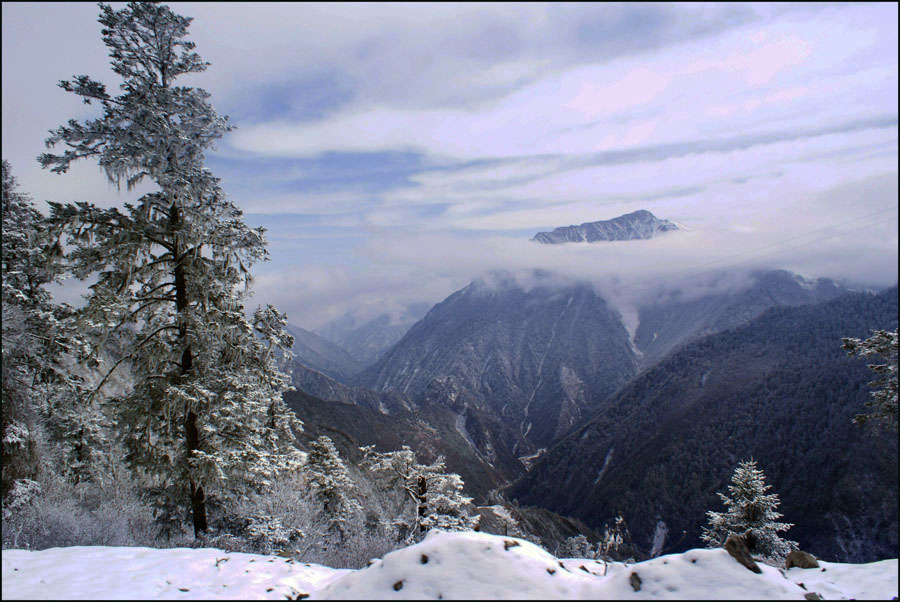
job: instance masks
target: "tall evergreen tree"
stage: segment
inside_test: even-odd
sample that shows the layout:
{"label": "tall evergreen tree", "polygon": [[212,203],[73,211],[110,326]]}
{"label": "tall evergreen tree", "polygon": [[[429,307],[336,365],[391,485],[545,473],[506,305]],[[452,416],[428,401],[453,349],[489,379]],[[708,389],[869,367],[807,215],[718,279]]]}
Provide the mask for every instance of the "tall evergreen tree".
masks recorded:
{"label": "tall evergreen tree", "polygon": [[52,416],[55,427],[50,434],[52,442],[60,445],[70,474],[78,478],[90,451],[83,444],[99,436],[96,421],[79,419],[82,415],[79,400],[80,379],[73,374],[64,360],[65,356],[76,351],[79,341],[73,334],[70,320],[72,313],[71,307],[54,305],[45,286],[61,277],[57,258],[59,249],[50,245],[42,215],[34,208],[27,194],[19,192],[9,164],[4,160],[2,164],[2,200],[0,204],[2,223],[2,417],[3,462],[2,493],[4,499],[16,481],[23,479],[33,480],[48,458],[40,458],[38,431],[44,417]]}
{"label": "tall evergreen tree", "polygon": [[842,338],[843,348],[852,356],[869,357],[874,356],[884,360],[884,363],[870,364],[869,367],[878,377],[868,385],[875,388],[871,395],[871,400],[864,404],[873,410],[867,414],[858,414],[852,421],[860,426],[873,419],[885,423],[889,428],[898,429],[898,329],[893,331],[877,330],[868,339],[862,340],[855,338]]}
{"label": "tall evergreen tree", "polygon": [[305,469],[316,497],[322,504],[324,514],[328,523],[327,529],[337,532],[342,541],[348,531],[348,524],[360,515],[362,508],[353,495],[354,485],[346,467],[332,441],[329,437],[323,435],[310,443]]}
{"label": "tall evergreen tree", "polygon": [[35,241],[40,215],[32,206],[29,198],[16,190],[16,183],[9,164],[2,160],[2,201],[0,205],[2,216],[2,492],[4,500],[18,480],[35,478],[39,465],[34,430],[36,426],[36,412],[34,406],[33,385],[34,363],[41,360],[42,342],[33,329],[34,310],[46,301],[46,293],[41,286],[46,280],[42,275],[39,259],[40,250]]}
{"label": "tall evergreen tree", "polygon": [[196,536],[208,529],[207,502],[226,508],[246,491],[264,489],[277,471],[299,466],[299,453],[293,446],[292,428],[301,426],[281,400],[281,391],[289,386],[288,378],[276,366],[274,348],[289,349],[293,339],[282,330],[287,318],[271,306],[257,310],[250,321],[245,317],[243,301],[251,285],[250,265],[268,258],[263,229],[250,229],[204,163],[204,152],[231,127],[207,101],[209,94],[201,89],[172,85],[177,76],[204,71],[208,67],[193,50],[195,44],[185,39],[191,20],[155,3],[132,2],[119,11],[100,3],[103,41],[109,49],[113,71],[122,77],[121,95],[111,97],[104,85],[83,74],[58,85],[103,108],[102,117],[60,126],[47,141],[48,148],[63,143],[64,153],[39,156],[42,166],[63,174],[75,160],[95,158],[112,183],[130,188],[147,178],[159,187],[123,209],[102,209],[87,203],[51,204],[50,221],[72,250],[68,256],[77,277],[98,276],[81,317],[89,331],[98,333],[95,348],[101,350],[111,335],[128,325],[136,331],[135,344],[108,372],[127,361],[133,372],[134,388],[112,403],[130,464],[151,479],[160,520],[179,525],[189,508]]}
{"label": "tall evergreen tree", "polygon": [[771,487],[765,484],[765,477],[762,470],[758,469],[755,460],[741,462],[732,476],[732,485],[728,485],[729,495],[718,494],[728,510],[723,513],[707,511],[709,527],[704,527],[701,538],[710,547],[722,547],[729,534],[735,534],[742,537],[752,555],[759,558],[774,560],[784,558],[797,543],[792,541],[783,539],[777,533],[788,530],[794,524],[777,522],[783,515],[775,510],[780,503],[777,494],[766,494]]}

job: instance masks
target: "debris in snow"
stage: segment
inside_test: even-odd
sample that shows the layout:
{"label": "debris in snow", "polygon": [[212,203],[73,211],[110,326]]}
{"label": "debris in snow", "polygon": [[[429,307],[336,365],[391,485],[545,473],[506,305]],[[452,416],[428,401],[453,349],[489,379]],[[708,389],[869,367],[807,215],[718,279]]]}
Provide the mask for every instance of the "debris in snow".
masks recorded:
{"label": "debris in snow", "polygon": [[742,565],[755,573],[761,573],[761,569],[752,558],[747,547],[742,538],[734,534],[730,534],[725,543],[725,550]]}
{"label": "debris in snow", "polygon": [[629,578],[629,582],[634,591],[636,592],[640,591],[642,581],[637,572],[632,572]]}
{"label": "debris in snow", "polygon": [[819,564],[814,556],[806,552],[799,550],[791,550],[785,559],[785,568],[788,569],[795,567],[805,569],[814,568],[818,568]]}

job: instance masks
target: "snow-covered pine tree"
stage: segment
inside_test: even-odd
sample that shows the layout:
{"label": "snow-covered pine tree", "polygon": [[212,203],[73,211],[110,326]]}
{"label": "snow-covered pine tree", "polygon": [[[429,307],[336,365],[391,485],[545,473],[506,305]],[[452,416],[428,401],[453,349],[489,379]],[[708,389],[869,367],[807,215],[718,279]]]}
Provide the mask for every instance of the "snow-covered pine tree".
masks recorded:
{"label": "snow-covered pine tree", "polygon": [[777,494],[766,494],[771,487],[765,484],[765,476],[762,470],[757,468],[756,460],[742,461],[735,470],[731,480],[733,484],[728,486],[729,494],[717,493],[728,510],[723,513],[707,511],[709,527],[704,527],[700,538],[706,542],[708,547],[723,547],[728,535],[732,533],[742,537],[752,555],[758,559],[776,562],[784,558],[798,543],[783,539],[777,533],[790,529],[794,524],[777,522],[783,515],[775,510],[780,503]]}
{"label": "snow-covered pine tree", "polygon": [[32,385],[33,364],[41,358],[39,352],[43,341],[29,328],[30,308],[45,301],[46,293],[39,285],[46,281],[41,277],[42,270],[37,269],[40,250],[35,241],[41,216],[32,206],[29,198],[16,190],[16,183],[9,164],[2,160],[2,202],[0,208],[2,215],[2,488],[3,500],[12,491],[16,481],[31,480],[37,475],[39,463],[34,432],[36,425],[36,411]]}
{"label": "snow-covered pine tree", "polygon": [[198,88],[173,86],[176,77],[208,68],[185,38],[191,20],[155,3],[132,2],[119,11],[100,3],[103,41],[109,48],[113,71],[122,77],[121,94],[113,98],[102,84],[83,74],[59,86],[103,107],[102,116],[79,123],[75,119],[51,132],[47,147],[62,143],[67,147],[61,155],[45,153],[38,158],[43,166],[64,174],[74,160],[95,157],[111,182],[131,188],[147,177],[160,188],[119,209],[102,209],[87,203],[51,204],[50,221],[72,249],[68,257],[78,278],[98,274],[81,317],[89,332],[99,333],[95,344],[100,350],[111,334],[130,324],[136,331],[135,343],[111,370],[127,360],[133,372],[134,389],[112,401],[130,465],[151,479],[159,520],[179,529],[189,510],[196,536],[208,529],[207,502],[225,510],[245,492],[265,489],[278,471],[297,468],[301,460],[291,430],[301,426],[280,397],[290,380],[275,365],[273,348],[290,349],[293,339],[282,330],[287,318],[271,306],[257,309],[251,321],[245,316],[243,301],[251,285],[250,265],[268,258],[263,229],[250,229],[204,163],[204,151],[231,128],[207,101],[209,94]]}
{"label": "snow-covered pine tree", "polygon": [[[81,469],[90,455],[90,445],[100,438],[99,427],[94,415],[83,408],[79,398],[80,378],[73,374],[64,359],[67,354],[76,352],[79,342],[71,329],[72,308],[66,305],[53,305],[45,285],[60,279],[62,274],[56,261],[60,249],[50,246],[42,216],[33,206],[29,197],[19,192],[9,164],[4,159],[2,166],[2,294],[2,492],[4,499],[19,479],[35,479],[42,464],[46,466],[48,457],[40,458],[38,431],[45,418],[52,418],[50,441],[60,448],[70,476],[77,480],[83,476]],[[35,484],[23,489],[34,490]]]}
{"label": "snow-covered pine tree", "polygon": [[897,429],[898,423],[898,329],[893,331],[875,330],[872,336],[865,340],[853,338],[842,338],[843,348],[852,356],[868,357],[873,356],[881,358],[885,363],[868,365],[878,377],[868,384],[876,389],[871,394],[871,400],[864,404],[873,410],[867,414],[858,414],[852,422],[861,426],[870,420],[882,421],[890,428]]}
{"label": "snow-covered pine tree", "polygon": [[306,473],[316,497],[322,504],[324,514],[328,523],[326,530],[333,530],[343,540],[347,534],[351,523],[360,522],[361,506],[353,495],[355,486],[344,463],[330,438],[324,435],[311,442],[305,466]]}
{"label": "snow-covered pine tree", "polygon": [[478,515],[468,515],[466,508],[473,500],[463,494],[464,483],[458,474],[445,472],[445,466],[442,457],[428,465],[419,464],[414,451],[405,444],[400,450],[384,453],[374,452],[374,445],[360,448],[366,454],[366,465],[383,479],[387,486],[401,489],[406,503],[398,520],[407,528],[406,542],[410,543],[418,541],[432,528],[453,531],[473,530],[478,525]]}

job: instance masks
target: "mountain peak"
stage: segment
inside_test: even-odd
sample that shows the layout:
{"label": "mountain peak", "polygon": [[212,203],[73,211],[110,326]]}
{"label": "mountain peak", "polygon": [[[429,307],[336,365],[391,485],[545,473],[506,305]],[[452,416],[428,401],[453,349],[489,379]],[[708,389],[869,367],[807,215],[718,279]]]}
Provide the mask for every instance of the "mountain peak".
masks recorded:
{"label": "mountain peak", "polygon": [[559,244],[569,242],[585,242],[638,240],[652,238],[663,232],[680,229],[677,224],[668,220],[659,219],[647,210],[640,210],[604,221],[588,222],[577,225],[556,228],[550,232],[539,232],[530,240],[545,244]]}

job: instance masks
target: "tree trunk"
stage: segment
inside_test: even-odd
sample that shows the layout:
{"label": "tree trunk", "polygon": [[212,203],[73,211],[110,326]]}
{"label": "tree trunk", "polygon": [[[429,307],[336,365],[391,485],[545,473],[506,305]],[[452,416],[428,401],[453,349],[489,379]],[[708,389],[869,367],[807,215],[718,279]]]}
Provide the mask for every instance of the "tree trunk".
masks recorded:
{"label": "tree trunk", "polygon": [[[202,484],[196,484],[192,478],[190,481],[190,494],[195,537],[199,537],[201,533],[208,529],[205,499],[205,494],[203,490]],[[199,439],[197,425],[197,416],[192,410],[188,414],[186,424],[186,441],[189,454],[194,450],[198,449]]]}
{"label": "tree trunk", "polygon": [[[176,232],[181,228],[181,217],[177,202],[173,202],[170,215],[170,222],[172,231],[175,236],[175,242],[173,246],[174,276],[176,299],[176,306],[179,316],[179,340],[184,344],[181,360],[180,372],[182,377],[187,375],[192,368],[192,349],[190,344],[187,340],[187,330],[184,318],[184,313],[188,307],[185,272],[180,256],[181,250]],[[195,538],[208,529],[205,494],[202,485],[190,478],[190,497]],[[185,420],[185,442],[189,459],[193,452],[199,449],[199,440],[198,417],[193,410],[189,410]]]}
{"label": "tree trunk", "polygon": [[417,509],[419,524],[419,531],[424,533],[425,529],[423,522],[426,515],[427,506],[426,505],[427,481],[425,476],[419,476],[417,484],[417,498],[418,502]]}

